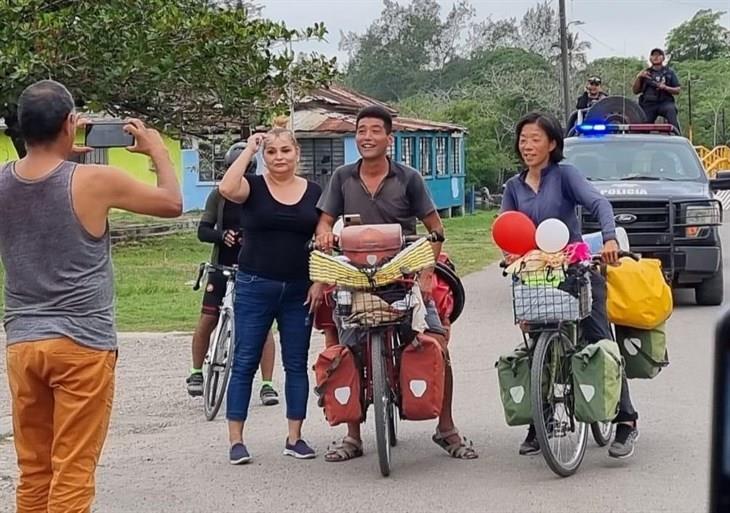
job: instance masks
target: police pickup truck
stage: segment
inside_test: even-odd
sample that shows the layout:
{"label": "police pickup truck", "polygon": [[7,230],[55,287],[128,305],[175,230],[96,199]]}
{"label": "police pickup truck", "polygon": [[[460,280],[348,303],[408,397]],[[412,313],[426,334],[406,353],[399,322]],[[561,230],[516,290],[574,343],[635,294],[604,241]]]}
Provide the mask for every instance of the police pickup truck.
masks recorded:
{"label": "police pickup truck", "polygon": [[[722,205],[714,196],[714,191],[730,189],[730,178],[725,176],[709,181],[701,162],[692,145],[670,125],[583,121],[571,128],[565,141],[565,158],[581,171],[613,205],[616,224],[626,230],[632,251],[661,261],[668,281],[676,288],[694,288],[698,305],[718,305],[722,303],[724,291],[721,242],[718,228],[722,222]],[[584,210],[581,214],[584,234],[599,231],[599,223]]]}

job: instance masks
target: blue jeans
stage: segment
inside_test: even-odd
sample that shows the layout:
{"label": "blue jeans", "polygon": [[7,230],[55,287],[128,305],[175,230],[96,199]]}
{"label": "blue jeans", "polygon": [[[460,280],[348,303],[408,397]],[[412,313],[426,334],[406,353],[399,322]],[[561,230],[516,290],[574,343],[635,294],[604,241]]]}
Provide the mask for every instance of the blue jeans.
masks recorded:
{"label": "blue jeans", "polygon": [[260,362],[265,341],[272,324],[276,319],[280,336],[281,352],[285,373],[285,392],[287,408],[287,418],[291,420],[303,420],[306,416],[306,410],[309,391],[308,370],[307,366],[312,324],[308,306],[304,305],[310,284],[308,280],[281,282],[242,272],[237,272],[234,307],[235,325],[235,346],[230,379],[227,394],[227,420],[246,421],[251,396],[253,379]]}

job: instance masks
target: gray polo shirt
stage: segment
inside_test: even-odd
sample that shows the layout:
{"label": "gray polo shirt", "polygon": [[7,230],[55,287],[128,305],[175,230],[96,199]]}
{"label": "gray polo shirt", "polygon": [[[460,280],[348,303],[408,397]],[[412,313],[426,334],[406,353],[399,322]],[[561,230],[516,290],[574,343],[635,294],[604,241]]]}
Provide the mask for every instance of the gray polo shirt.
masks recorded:
{"label": "gray polo shirt", "polygon": [[361,159],[355,163],[342,166],[335,170],[326,189],[321,196],[317,206],[321,211],[334,217],[347,214],[359,214],[363,224],[401,224],[404,235],[415,235],[417,221],[422,220],[436,210],[434,203],[422,177],[417,170],[389,159],[390,168],[387,176],[375,194],[371,195],[360,178]]}

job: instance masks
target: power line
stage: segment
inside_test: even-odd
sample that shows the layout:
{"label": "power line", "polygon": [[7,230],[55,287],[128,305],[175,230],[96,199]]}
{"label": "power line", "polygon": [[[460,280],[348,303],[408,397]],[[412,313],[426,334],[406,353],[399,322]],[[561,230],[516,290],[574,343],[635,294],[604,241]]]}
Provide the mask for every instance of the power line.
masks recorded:
{"label": "power line", "polygon": [[615,48],[601,40],[584,29],[580,25],[576,25],[576,30],[582,33],[599,44],[612,51],[617,53],[621,53],[620,49]]}

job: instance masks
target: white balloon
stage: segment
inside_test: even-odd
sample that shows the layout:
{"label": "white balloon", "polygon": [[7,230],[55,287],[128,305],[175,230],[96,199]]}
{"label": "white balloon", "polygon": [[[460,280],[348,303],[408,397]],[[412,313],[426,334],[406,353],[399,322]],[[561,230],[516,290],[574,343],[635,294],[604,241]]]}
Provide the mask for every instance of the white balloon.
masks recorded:
{"label": "white balloon", "polygon": [[568,243],[570,236],[568,227],[561,221],[555,218],[551,218],[544,221],[539,225],[536,231],[536,241],[538,248],[547,253],[556,253],[564,249]]}

